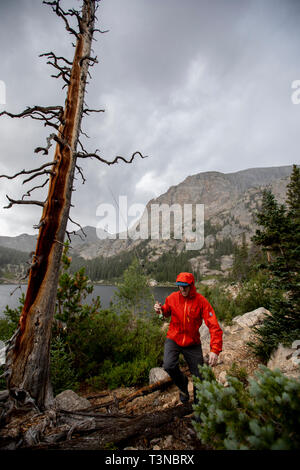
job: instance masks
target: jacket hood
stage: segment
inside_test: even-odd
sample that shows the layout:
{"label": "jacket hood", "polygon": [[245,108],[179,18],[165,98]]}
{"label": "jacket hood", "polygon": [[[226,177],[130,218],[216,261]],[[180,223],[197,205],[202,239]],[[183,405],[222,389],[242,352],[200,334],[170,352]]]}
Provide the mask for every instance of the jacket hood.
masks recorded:
{"label": "jacket hood", "polygon": [[190,294],[189,292],[189,297],[191,297],[195,295],[197,293],[195,285],[195,279],[193,273],[183,272],[177,275],[176,282],[183,282],[187,283],[191,285]]}

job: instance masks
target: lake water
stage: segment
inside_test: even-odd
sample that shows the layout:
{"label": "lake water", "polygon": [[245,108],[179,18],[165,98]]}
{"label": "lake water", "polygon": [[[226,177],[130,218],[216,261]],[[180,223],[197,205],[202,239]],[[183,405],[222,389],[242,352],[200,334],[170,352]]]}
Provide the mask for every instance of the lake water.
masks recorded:
{"label": "lake water", "polygon": [[[11,308],[16,308],[19,304],[19,299],[21,296],[22,292],[26,293],[27,286],[23,285],[19,287],[15,285],[3,284],[0,287],[0,317],[4,317],[3,312],[7,304]],[[95,284],[93,294],[88,296],[85,302],[88,303],[94,297],[100,296],[102,309],[108,307],[110,303],[117,288],[111,285],[96,285]],[[174,285],[174,288],[170,287],[156,287],[152,288],[155,300],[164,303],[165,298],[173,291],[178,290]]]}

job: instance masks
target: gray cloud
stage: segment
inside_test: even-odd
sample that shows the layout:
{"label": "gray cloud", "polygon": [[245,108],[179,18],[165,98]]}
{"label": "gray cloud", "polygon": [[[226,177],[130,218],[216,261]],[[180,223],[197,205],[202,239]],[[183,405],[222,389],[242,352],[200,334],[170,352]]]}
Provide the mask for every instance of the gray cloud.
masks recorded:
{"label": "gray cloud", "polygon": [[[298,55],[300,39],[298,32],[300,5],[298,1],[268,0],[185,0],[101,0],[98,14],[100,29],[109,29],[109,33],[98,36],[93,49],[100,63],[91,70],[92,77],[85,100],[92,107],[106,108],[105,113],[84,118],[83,128],[91,138],[85,140],[86,147],[92,151],[98,147],[105,158],[112,159],[117,155],[129,156],[137,149],[150,156],[146,159],[137,159],[130,166],[123,163],[109,167],[94,161],[81,161],[87,181],[83,186],[79,174],[73,199],[72,217],[83,225],[97,225],[96,209],[101,202],[112,203],[121,195],[128,195],[128,203],[146,203],[189,175],[210,170],[230,172],[252,167],[275,166],[299,163],[299,127],[300,107],[291,103],[291,82],[300,78]],[[38,54],[52,50],[70,58],[73,52],[71,45],[72,37],[64,30],[63,23],[52,13],[50,8],[34,0],[0,2],[1,27],[0,40],[2,45],[0,79],[7,84],[7,109],[15,113],[34,104],[64,104],[64,94],[58,81],[50,77],[52,70]],[[42,157],[33,156],[33,149],[44,143],[49,131],[34,122],[1,118],[0,137],[0,174],[41,165]],[[17,198],[25,192],[19,183],[0,179],[0,199],[1,235],[15,235],[23,232],[34,233],[32,226],[39,218],[39,209],[19,207],[4,211],[5,193]],[[65,6],[80,5],[78,0],[67,0]]]}

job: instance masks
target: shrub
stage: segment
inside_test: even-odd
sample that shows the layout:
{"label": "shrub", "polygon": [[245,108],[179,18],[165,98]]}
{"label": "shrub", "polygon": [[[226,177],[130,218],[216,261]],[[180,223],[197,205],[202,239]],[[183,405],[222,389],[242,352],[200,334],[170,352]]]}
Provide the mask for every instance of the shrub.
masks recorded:
{"label": "shrub", "polygon": [[233,317],[238,315],[241,313],[237,305],[236,301],[232,299],[230,295],[226,292],[222,286],[216,286],[210,287],[201,285],[197,290],[209,301],[213,308],[216,313],[218,320],[223,321],[226,323],[230,323]]}
{"label": "shrub", "polygon": [[3,313],[5,317],[0,319],[0,340],[5,341],[11,338],[18,325],[19,320],[25,300],[25,296],[23,292],[19,299],[19,303],[18,308],[12,309],[7,305]]}
{"label": "shrub", "polygon": [[[143,299],[151,300],[151,309],[154,302],[150,289],[147,285],[146,279],[135,260],[125,273],[123,281],[119,286],[118,301],[108,309],[101,309],[100,297],[93,299],[89,303],[85,303],[86,297],[93,293],[93,287],[83,268],[72,274],[70,270],[71,259],[68,255],[68,246],[66,246],[62,258],[62,263],[57,294],[56,309],[53,323],[51,349],[51,360],[50,365],[51,383],[56,394],[68,388],[76,389],[79,382],[87,381],[100,388],[109,387],[127,386],[147,383],[149,370],[162,361],[165,334],[161,330],[161,323],[155,314],[151,315],[142,303]],[[10,338],[17,326],[24,302],[24,295],[20,300],[20,305],[15,309],[6,308],[6,317],[0,324],[0,339],[6,340]],[[141,305],[144,311],[140,310]]]}
{"label": "shrub", "polygon": [[75,391],[78,387],[77,376],[76,371],[74,370],[72,358],[70,354],[66,349],[64,341],[60,337],[56,337],[52,342],[51,347],[51,360],[50,364],[51,382],[53,388],[54,396],[66,389],[71,389]]}
{"label": "shrub", "polygon": [[62,260],[62,273],[60,278],[59,285],[53,337],[59,337],[63,344],[59,348],[60,353],[53,357],[54,364],[57,360],[56,375],[62,369],[62,381],[68,372],[63,370],[64,362],[60,361],[61,355],[68,353],[70,362],[66,365],[76,372],[76,378],[81,382],[85,381],[99,388],[109,387],[113,388],[124,385],[144,384],[147,380],[150,368],[155,366],[162,359],[164,335],[161,331],[161,323],[154,315],[150,316],[146,311],[142,301],[151,299],[153,304],[152,295],[136,258],[125,272],[123,280],[119,285],[115,302],[107,309],[101,309],[99,297],[88,304],[84,303],[86,296],[94,291],[83,268],[74,274],[70,273],[70,258],[68,258],[66,248]]}
{"label": "shrub", "polygon": [[197,396],[199,401],[194,407],[196,417],[200,417],[201,422],[192,422],[200,440],[215,449],[240,450],[299,450],[300,440],[300,382],[286,377],[278,370],[273,371],[262,365],[256,373],[256,379],[250,378],[248,388],[236,377],[226,376],[229,386],[225,387],[217,382],[211,368],[206,365],[199,367],[203,380],[194,377]]}

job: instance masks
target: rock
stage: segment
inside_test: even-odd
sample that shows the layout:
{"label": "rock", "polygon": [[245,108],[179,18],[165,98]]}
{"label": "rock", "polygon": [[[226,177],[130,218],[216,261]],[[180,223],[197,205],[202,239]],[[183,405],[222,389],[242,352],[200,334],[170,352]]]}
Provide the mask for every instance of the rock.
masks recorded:
{"label": "rock", "polygon": [[6,347],[4,343],[5,342],[0,341],[0,366],[4,365],[6,361]]}
{"label": "rock", "polygon": [[203,321],[201,326],[199,330],[202,348],[203,354],[204,355],[210,352],[210,334],[209,330],[204,321]]}
{"label": "rock", "polygon": [[273,352],[270,359],[267,364],[267,367],[272,370],[278,369],[285,375],[290,378],[300,379],[300,350],[295,348],[291,348],[285,347],[281,344],[277,347],[277,350]]}
{"label": "rock", "polygon": [[234,317],[232,321],[233,324],[237,324],[239,326],[243,328],[246,327],[252,327],[258,324],[262,323],[266,316],[267,315],[271,315],[271,314],[268,310],[263,307],[261,307],[249,312],[248,312],[240,316]]}
{"label": "rock", "polygon": [[152,368],[149,373],[149,383],[150,385],[159,381],[169,378],[169,376],[166,371],[162,368],[158,367],[154,368]]}
{"label": "rock", "polygon": [[56,407],[64,410],[71,411],[86,409],[90,408],[91,406],[90,402],[86,399],[77,395],[74,391],[70,390],[65,390],[56,396],[54,402]]}
{"label": "rock", "polygon": [[172,435],[168,435],[165,439],[163,443],[163,446],[166,448],[171,447],[173,442],[173,437]]}
{"label": "rock", "polygon": [[224,255],[222,256],[221,257],[221,270],[224,271],[231,269],[233,265],[233,255]]}
{"label": "rock", "polygon": [[154,287],[158,285],[158,282],[154,279],[149,279],[148,284],[150,287]]}
{"label": "rock", "polygon": [[227,381],[227,371],[223,370],[225,371],[222,371],[219,375],[217,381],[221,384],[225,386],[223,387],[227,387],[229,385]]}
{"label": "rock", "polygon": [[213,286],[218,282],[217,279],[210,279],[206,280],[202,280],[201,283],[201,284],[205,285],[213,287],[211,286]]}

